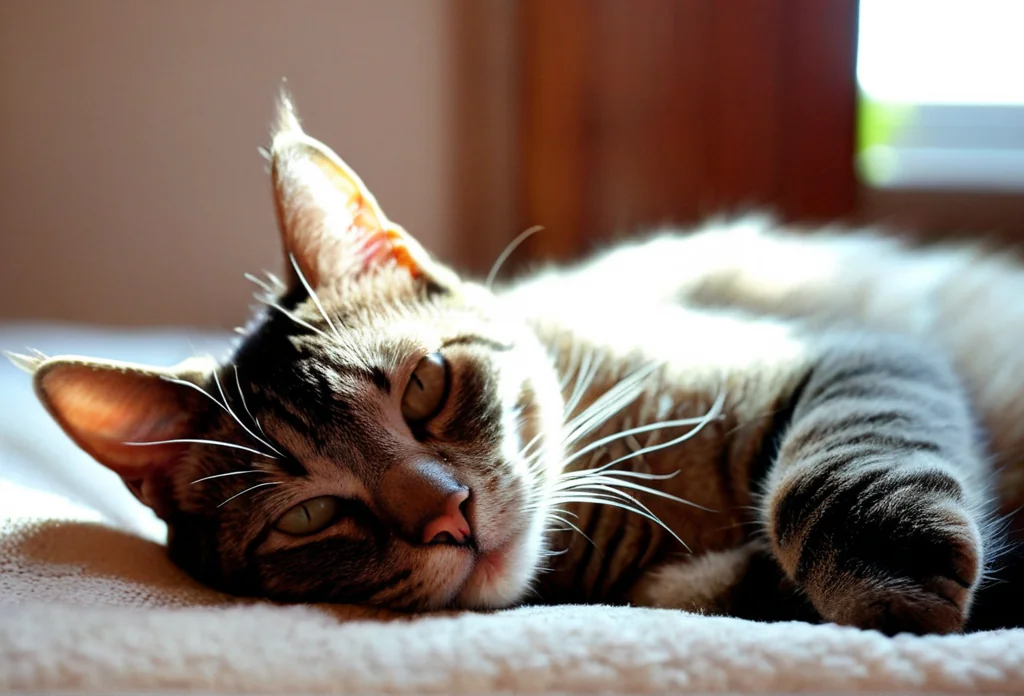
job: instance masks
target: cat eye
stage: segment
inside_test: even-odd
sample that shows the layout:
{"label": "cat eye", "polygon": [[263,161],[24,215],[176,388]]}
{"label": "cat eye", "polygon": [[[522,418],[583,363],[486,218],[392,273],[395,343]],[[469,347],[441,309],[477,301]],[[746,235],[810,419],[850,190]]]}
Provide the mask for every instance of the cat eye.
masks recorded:
{"label": "cat eye", "polygon": [[305,501],[295,506],[286,512],[278,519],[274,526],[277,530],[293,535],[300,536],[312,534],[324,529],[334,522],[337,517],[339,506],[339,500],[332,496],[322,496]]}
{"label": "cat eye", "polygon": [[402,399],[402,413],[405,419],[411,423],[422,422],[435,415],[440,411],[446,397],[448,388],[448,364],[440,353],[432,353],[421,359],[410,379]]}

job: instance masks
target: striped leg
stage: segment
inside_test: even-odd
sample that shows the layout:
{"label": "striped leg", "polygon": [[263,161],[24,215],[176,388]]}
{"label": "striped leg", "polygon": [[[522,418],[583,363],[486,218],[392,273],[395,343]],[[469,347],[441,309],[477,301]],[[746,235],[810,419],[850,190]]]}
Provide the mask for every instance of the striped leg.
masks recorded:
{"label": "striped leg", "polygon": [[827,345],[806,380],[764,491],[763,516],[773,551],[786,574],[801,587],[825,620],[887,632],[951,632],[963,629],[983,567],[987,542],[982,531],[987,494],[985,466],[968,405],[951,371],[941,360],[902,340],[844,337]]}

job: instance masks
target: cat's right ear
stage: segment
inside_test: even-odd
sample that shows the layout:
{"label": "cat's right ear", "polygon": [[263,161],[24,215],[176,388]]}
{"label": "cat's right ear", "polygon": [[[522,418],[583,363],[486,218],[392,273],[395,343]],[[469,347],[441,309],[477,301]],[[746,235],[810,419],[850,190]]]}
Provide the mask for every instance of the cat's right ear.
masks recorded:
{"label": "cat's right ear", "polygon": [[304,133],[288,96],[281,95],[278,117],[270,153],[276,212],[293,287],[300,280],[316,289],[384,267],[396,268],[414,279],[427,278],[442,286],[456,281],[451,271],[434,261],[417,240],[398,224],[388,219],[373,194],[356,173],[330,147]]}
{"label": "cat's right ear", "polygon": [[121,362],[95,360],[71,356],[48,358],[37,356],[9,355],[11,361],[32,375],[36,394],[52,417],[75,443],[99,462],[119,475],[131,491],[143,502],[161,514],[169,490],[162,483],[188,444],[179,441],[191,436],[194,416],[207,405],[198,387],[212,375],[213,361],[203,358],[192,358],[172,368],[163,369]]}

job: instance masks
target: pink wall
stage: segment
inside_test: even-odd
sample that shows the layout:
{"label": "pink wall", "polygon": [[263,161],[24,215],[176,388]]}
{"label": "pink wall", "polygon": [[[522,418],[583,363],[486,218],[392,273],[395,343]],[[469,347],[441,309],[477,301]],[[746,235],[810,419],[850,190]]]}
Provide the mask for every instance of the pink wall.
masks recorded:
{"label": "pink wall", "polygon": [[267,142],[275,93],[285,75],[308,131],[332,145],[371,185],[387,211],[442,256],[447,252],[445,231],[450,228],[452,151],[449,0],[216,0],[135,1],[131,0],[3,0],[0,13],[0,319],[53,319],[122,324],[195,324],[229,328],[244,319],[251,289],[242,272],[281,268],[268,180],[256,147]]}

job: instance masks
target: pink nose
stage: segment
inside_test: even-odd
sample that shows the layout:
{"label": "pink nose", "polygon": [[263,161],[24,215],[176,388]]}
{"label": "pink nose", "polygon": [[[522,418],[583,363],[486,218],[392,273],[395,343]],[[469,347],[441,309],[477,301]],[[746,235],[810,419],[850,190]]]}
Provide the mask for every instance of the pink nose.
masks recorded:
{"label": "pink nose", "polygon": [[423,543],[428,544],[450,542],[463,543],[471,537],[471,528],[462,511],[462,505],[471,496],[468,489],[460,489],[447,496],[444,502],[442,514],[428,522],[423,529]]}

